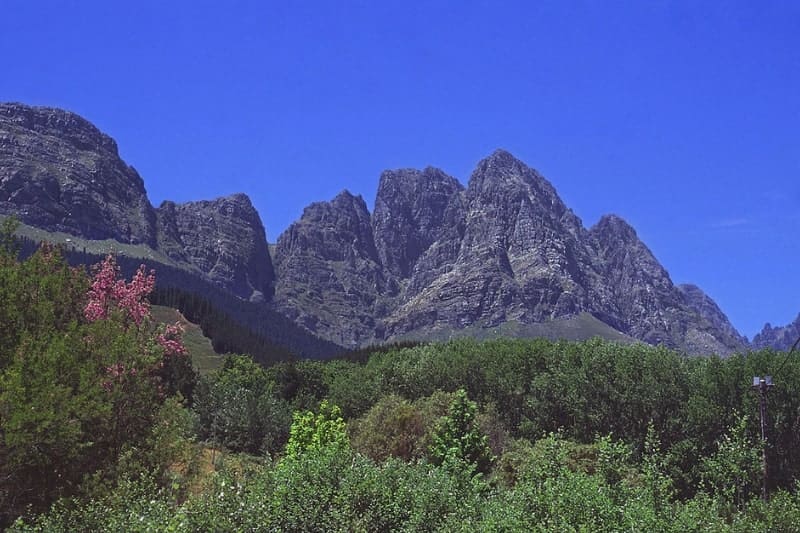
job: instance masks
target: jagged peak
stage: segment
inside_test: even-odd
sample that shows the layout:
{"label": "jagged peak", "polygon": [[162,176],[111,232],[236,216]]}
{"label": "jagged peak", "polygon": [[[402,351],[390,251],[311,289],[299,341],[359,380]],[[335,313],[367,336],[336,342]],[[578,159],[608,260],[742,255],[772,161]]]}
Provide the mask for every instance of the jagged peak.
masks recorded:
{"label": "jagged peak", "polygon": [[245,193],[241,192],[237,192],[223,197],[221,198],[223,199],[235,201],[243,203],[252,204],[250,197]]}
{"label": "jagged peak", "polygon": [[347,189],[343,189],[340,193],[336,195],[330,203],[335,206],[341,206],[345,205],[354,207],[358,210],[362,210],[368,214],[369,214],[364,198],[359,194],[354,195]]}
{"label": "jagged peak", "polygon": [[354,200],[363,199],[359,193],[359,195],[355,195],[345,188],[336,195],[332,201],[343,200],[347,200],[351,201]]}
{"label": "jagged peak", "polygon": [[177,202],[170,200],[164,200],[157,209],[173,209],[177,207],[220,204],[232,203],[252,211],[255,209],[250,198],[247,194],[239,192],[210,199],[194,200],[183,202]]}
{"label": "jagged peak", "polygon": [[348,189],[344,189],[329,201],[316,201],[309,204],[304,208],[300,220],[292,224],[292,226],[298,222],[303,221],[313,221],[323,216],[332,210],[337,211],[353,211],[369,218],[370,214],[365,201],[361,195],[354,195]]}
{"label": "jagged peak", "polygon": [[464,189],[463,185],[456,179],[437,167],[427,166],[422,170],[411,168],[389,169],[382,172],[380,178],[378,188],[378,196],[385,192],[392,191],[399,188],[405,188],[412,187],[416,189],[428,186],[432,186],[436,187],[441,185],[445,187],[460,191]]}
{"label": "jagged peak", "polygon": [[[488,186],[495,187],[498,183],[502,186],[520,186],[531,187],[550,197],[558,198],[555,189],[542,175],[506,150],[498,149],[487,157],[479,161],[470,178],[468,189],[479,190]],[[557,202],[562,203],[559,198]]]}
{"label": "jagged peak", "polygon": [[485,167],[490,168],[494,167],[506,169],[523,169],[528,170],[529,168],[523,161],[517,158],[510,152],[499,147],[488,156],[484,158],[478,163],[478,167]]}
{"label": "jagged peak", "polygon": [[602,216],[598,222],[589,231],[594,234],[602,234],[606,235],[611,234],[616,235],[627,241],[639,240],[636,230],[625,220],[621,217],[615,214],[607,214]]}

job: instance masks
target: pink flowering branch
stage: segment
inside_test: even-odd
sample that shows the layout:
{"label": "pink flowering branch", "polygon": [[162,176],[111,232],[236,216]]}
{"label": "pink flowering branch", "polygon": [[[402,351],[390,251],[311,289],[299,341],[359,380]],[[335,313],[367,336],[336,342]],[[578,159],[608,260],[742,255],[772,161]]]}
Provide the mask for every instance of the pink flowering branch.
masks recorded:
{"label": "pink flowering branch", "polygon": [[166,326],[165,331],[157,336],[157,341],[164,349],[165,357],[176,355],[187,355],[188,351],[182,341],[183,327],[177,322],[174,324]]}
{"label": "pink flowering branch", "polygon": [[140,266],[129,284],[123,279],[118,279],[119,273],[119,268],[113,256],[109,254],[100,265],[96,272],[88,294],[88,301],[84,309],[84,317],[91,322],[106,318],[114,307],[122,309],[135,324],[140,325],[144,319],[150,315],[150,307],[147,299],[155,285],[155,275],[153,270],[147,275],[144,264]]}

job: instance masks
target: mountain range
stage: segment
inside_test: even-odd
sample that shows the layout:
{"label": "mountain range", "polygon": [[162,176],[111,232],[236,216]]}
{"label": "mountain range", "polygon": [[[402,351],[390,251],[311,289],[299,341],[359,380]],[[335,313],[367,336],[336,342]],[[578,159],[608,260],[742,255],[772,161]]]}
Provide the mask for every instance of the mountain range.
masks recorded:
{"label": "mountain range", "polygon": [[[388,170],[382,173],[372,214],[361,196],[344,191],[329,201],[311,203],[270,247],[259,215],[245,194],[188,203],[165,202],[154,208],[137,171],[120,159],[115,141],[78,115],[60,109],[0,103],[0,215],[15,215],[26,227],[72,236],[85,242],[106,241],[118,244],[117,250],[182,272],[187,287],[203,282],[273,316],[282,315],[303,331],[341,347],[354,348],[390,341],[449,338],[453,336],[538,335],[580,338],[596,335],[623,341],[660,344],[692,354],[726,354],[751,347],[711,298],[694,285],[676,285],[633,228],[617,215],[606,215],[589,228],[562,202],[550,181],[506,151],[499,149],[478,163],[466,186],[437,168]],[[753,346],[787,348],[800,331],[800,319],[784,329],[767,326],[753,341]]]}

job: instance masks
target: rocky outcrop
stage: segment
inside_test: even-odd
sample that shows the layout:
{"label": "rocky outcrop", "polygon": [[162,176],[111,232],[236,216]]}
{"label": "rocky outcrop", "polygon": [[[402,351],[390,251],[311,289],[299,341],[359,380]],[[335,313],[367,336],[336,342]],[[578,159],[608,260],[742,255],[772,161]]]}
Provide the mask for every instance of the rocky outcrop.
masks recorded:
{"label": "rocky outcrop", "polygon": [[[342,345],[353,346],[435,333],[437,339],[464,328],[490,328],[513,323],[515,331],[533,331],[525,325],[590,315],[627,336],[696,353],[730,353],[746,343],[711,299],[694,286],[677,286],[629,224],[616,216],[605,216],[588,231],[542,175],[501,149],[479,162],[466,187],[437,168],[389,170],[381,175],[373,215],[362,198],[344,191],[331,201],[312,204],[280,237],[274,249],[274,266],[259,215],[245,195],[180,204],[165,202],[156,210],[149,204],[141,177],[120,159],[115,141],[75,114],[55,109],[3,103],[0,107],[0,214],[14,214],[27,224],[51,231],[62,231],[89,239],[109,239],[148,246],[168,256],[174,267],[210,281],[238,297],[270,305],[314,333]],[[774,345],[791,334],[767,327],[759,338]]]}
{"label": "rocky outcrop", "polygon": [[735,330],[713,301],[701,292],[675,286],[665,270],[629,224],[616,215],[603,216],[590,231],[590,242],[595,254],[597,269],[613,297],[602,309],[597,310],[607,321],[623,332],[652,344],[660,344],[694,353],[711,354],[727,354],[745,347],[746,341]]}
{"label": "rocky outcrop", "polygon": [[259,216],[248,197],[242,193],[209,201],[188,202],[181,204],[165,201],[157,210],[159,225],[159,248],[177,261],[186,261],[198,269],[205,277],[240,297],[258,302],[271,298],[273,292],[274,272],[263,225]]}
{"label": "rocky outcrop", "polygon": [[756,334],[752,341],[752,348],[757,349],[771,348],[778,350],[790,350],[800,338],[800,313],[795,320],[786,326],[778,327],[774,327],[767,323],[760,333]]}
{"label": "rocky outcrop", "polygon": [[156,219],[154,211],[147,198],[143,181],[136,171],[121,160],[114,140],[77,115],[63,110],[14,104],[0,104],[0,214],[14,214],[24,223],[50,231],[59,231],[95,239],[113,239],[123,243],[142,244],[154,247],[156,243]]}
{"label": "rocky outcrop", "polygon": [[291,225],[279,238],[275,253],[275,262],[277,278],[276,302],[277,308],[311,331],[344,346],[357,346],[374,340],[379,308],[378,295],[385,291],[385,280],[372,232],[370,215],[362,198],[344,191],[331,201],[314,203],[305,209],[300,220]]}
{"label": "rocky outcrop", "polygon": [[604,217],[589,231],[565,205],[547,180],[507,152],[500,149],[479,163],[466,188],[438,169],[386,171],[381,177],[370,226],[365,205],[345,193],[330,203],[313,204],[280,239],[276,252],[278,287],[276,303],[285,312],[324,337],[349,345],[445,333],[469,327],[494,327],[505,323],[534,324],[588,312],[625,335],[695,353],[729,353],[742,347],[744,341],[707,296],[701,301],[695,292],[676,287],[665,270],[628,224],[616,216]]}
{"label": "rocky outcrop", "polygon": [[450,264],[398,308],[386,321],[388,334],[401,335],[425,327],[455,329],[475,324],[490,327],[511,320],[530,323],[578,313],[588,305],[582,266],[590,264],[581,246],[582,231],[579,220],[566,208],[545,179],[504,151],[499,150],[479,163],[460,202],[461,209],[456,212],[464,218],[450,225],[462,229],[439,241],[439,247],[457,252],[450,258]]}
{"label": "rocky outcrop", "polygon": [[738,345],[736,349],[747,346],[749,343],[747,338],[739,333],[713,299],[698,287],[692,284],[681,284],[676,286],[684,296],[684,300],[689,307],[695,311],[712,325],[716,331],[723,332],[728,338],[732,342]]}
{"label": "rocky outcrop", "polygon": [[257,301],[271,298],[274,274],[262,222],[247,196],[240,194],[215,200],[177,204],[167,201],[158,209],[153,208],[147,197],[143,181],[136,171],[121,160],[114,140],[74,113],[52,108],[26,106],[21,104],[0,104],[0,215],[16,215],[23,223],[53,232],[64,232],[90,240],[110,239],[129,244],[142,244],[166,254],[179,266],[184,267],[240,297]]}
{"label": "rocky outcrop", "polygon": [[[458,181],[438,169],[429,167],[422,171],[411,169],[384,172],[381,176],[372,217],[372,223],[379,259],[387,271],[396,277],[406,279],[411,277],[419,260],[427,253],[432,245],[451,236],[460,239],[459,229],[463,218],[463,205],[460,198],[463,187]],[[433,263],[448,262],[456,258],[454,253]]]}

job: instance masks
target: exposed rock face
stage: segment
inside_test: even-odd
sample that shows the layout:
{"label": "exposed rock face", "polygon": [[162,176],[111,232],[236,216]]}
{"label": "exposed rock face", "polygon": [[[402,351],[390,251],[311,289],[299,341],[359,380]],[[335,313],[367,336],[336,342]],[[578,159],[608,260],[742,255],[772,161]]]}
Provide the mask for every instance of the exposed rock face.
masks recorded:
{"label": "exposed rock face", "polygon": [[447,268],[440,269],[440,274],[428,281],[421,290],[397,309],[387,320],[387,333],[397,335],[428,326],[436,328],[458,328],[473,324],[494,326],[508,320],[535,322],[577,313],[588,304],[581,265],[588,265],[589,261],[580,244],[582,229],[578,220],[562,203],[546,180],[505,151],[499,150],[479,163],[460,202],[462,221],[451,225],[464,230],[451,233],[437,244],[455,252]]}
{"label": "exposed rock face", "polygon": [[174,260],[243,298],[257,300],[271,297],[274,274],[260,217],[246,196],[241,194],[215,200],[182,204],[166,202],[156,211],[149,202],[142,179],[135,170],[120,159],[115,141],[78,115],[58,109],[31,107],[20,104],[0,104],[0,214],[17,216],[22,222],[49,231],[59,231],[90,239],[113,239],[123,243],[142,244],[164,252]]}
{"label": "exposed rock face", "polygon": [[26,106],[19,104],[0,104],[0,214],[15,214],[22,222],[50,231],[60,231],[95,239],[113,239],[126,243],[156,245],[156,223],[155,214],[147,198],[142,178],[119,158],[116,142],[84,119],[72,113],[58,109]]}
{"label": "exposed rock face", "polygon": [[761,331],[753,338],[752,345],[754,349],[772,348],[778,350],[790,350],[800,337],[800,313],[797,318],[791,323],[782,327],[773,327],[768,322]]}
{"label": "exposed rock face", "polygon": [[631,336],[653,344],[660,344],[685,350],[690,353],[708,353],[726,354],[742,348],[746,343],[711,299],[700,291],[687,286],[683,289],[674,285],[666,271],[640,239],[633,228],[619,217],[611,215],[602,218],[590,231],[592,247],[595,251],[595,262],[613,297],[601,311],[608,322]]}
{"label": "exposed rock face", "polygon": [[716,331],[724,332],[731,341],[736,341],[740,347],[747,346],[749,343],[746,337],[741,335],[730,322],[728,318],[715,302],[697,286],[692,284],[682,284],[677,286],[683,295],[687,305],[698,313],[712,325]]}
{"label": "exposed rock face", "polygon": [[595,254],[595,264],[610,290],[612,298],[606,301],[606,316],[619,329],[626,330],[633,336],[654,344],[667,342],[670,337],[667,333],[669,322],[680,307],[680,298],[668,274],[648,249],[639,239],[634,229],[618,216],[606,215],[590,230],[591,244]]}
{"label": "exposed rock face", "polygon": [[[429,167],[422,171],[411,169],[384,172],[381,176],[376,199],[372,222],[379,259],[389,273],[400,278],[410,278],[418,262],[428,251],[433,244],[443,240],[448,240],[448,236],[460,238],[459,230],[463,223],[463,207],[460,196],[463,188],[459,182],[438,169]],[[444,261],[451,261],[456,257],[452,252]]]}
{"label": "exposed rock face", "polygon": [[663,268],[626,222],[615,216],[606,216],[589,232],[560,199],[548,181],[507,152],[499,150],[479,163],[466,190],[454,179],[436,169],[387,171],[382,174],[370,227],[364,201],[353,202],[351,195],[341,195],[332,202],[315,204],[280,238],[276,253],[278,288],[276,300],[280,308],[323,337],[345,344],[360,344],[433,331],[451,331],[470,326],[492,327],[509,321],[531,324],[588,312],[624,333],[647,342],[683,349],[693,353],[728,353],[742,347],[745,342],[710,299],[699,300],[695,292],[676,288]]}
{"label": "exposed rock face", "polygon": [[[345,191],[329,202],[311,204],[277,241],[274,271],[261,220],[246,195],[182,204],[167,202],[153,210],[139,175],[119,158],[115,142],[79,116],[55,109],[0,103],[0,214],[15,214],[25,223],[50,231],[62,231],[90,239],[112,238],[125,243],[144,244],[165,253],[178,265],[243,298],[259,301],[274,299],[271,305],[314,333],[348,347],[410,335],[436,333],[440,338],[457,329],[500,326],[509,322],[523,326],[587,313],[629,336],[695,353],[728,353],[746,344],[712,300],[694,286],[677,286],[629,225],[617,216],[605,216],[590,230],[564,205],[549,181],[502,149],[479,162],[466,187],[438,169],[386,171],[382,175],[372,216],[362,198]],[[767,327],[757,339],[762,344],[778,345],[794,335],[789,329]]]}
{"label": "exposed rock face", "polygon": [[370,215],[362,198],[344,191],[330,202],[318,202],[307,207],[299,221],[291,225],[279,238],[275,254],[277,279],[276,302],[279,309],[308,329],[344,346],[355,346],[375,339],[377,296],[385,291],[384,276],[373,237]]}
{"label": "exposed rock face", "polygon": [[159,225],[159,247],[175,260],[189,262],[212,281],[241,297],[253,301],[261,301],[271,297],[273,290],[274,272],[261,219],[247,196],[243,194],[237,194],[209,201],[191,202],[180,204],[165,201],[157,210]]}

